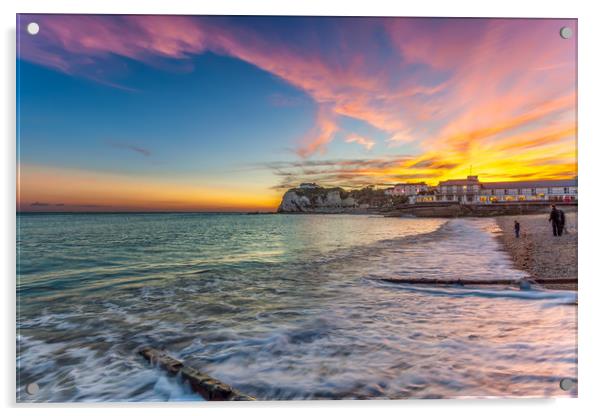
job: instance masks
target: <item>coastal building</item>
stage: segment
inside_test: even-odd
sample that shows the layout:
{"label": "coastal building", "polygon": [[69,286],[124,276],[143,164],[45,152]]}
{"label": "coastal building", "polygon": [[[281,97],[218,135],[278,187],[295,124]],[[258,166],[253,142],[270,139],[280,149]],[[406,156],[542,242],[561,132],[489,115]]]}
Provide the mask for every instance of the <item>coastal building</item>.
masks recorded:
{"label": "coastal building", "polygon": [[436,202],[437,200],[437,196],[434,192],[430,194],[426,194],[411,196],[409,200],[409,203],[421,203]]}
{"label": "coastal building", "polygon": [[385,189],[385,195],[392,196],[408,196],[417,195],[422,192],[426,192],[428,189],[428,185],[423,182],[418,183],[400,183],[390,188]]}
{"label": "coastal building", "polygon": [[438,192],[434,200],[448,202],[456,201],[462,203],[471,203],[475,202],[476,198],[479,193],[481,186],[477,176],[470,175],[465,179],[453,179],[440,182],[437,188]]}
{"label": "coastal building", "polygon": [[577,178],[565,180],[510,181],[506,182],[480,182],[477,176],[469,176],[465,179],[453,179],[440,182],[433,199],[430,195],[422,195],[413,199],[415,203],[430,202],[458,202],[462,204],[485,204],[501,202],[516,202],[539,201],[562,202],[576,202],[578,191]]}
{"label": "coastal building", "polygon": [[510,182],[496,182],[482,183],[479,198],[480,203],[508,202],[533,201],[568,202],[573,202],[577,201],[577,178],[570,180],[546,180],[532,181]]}

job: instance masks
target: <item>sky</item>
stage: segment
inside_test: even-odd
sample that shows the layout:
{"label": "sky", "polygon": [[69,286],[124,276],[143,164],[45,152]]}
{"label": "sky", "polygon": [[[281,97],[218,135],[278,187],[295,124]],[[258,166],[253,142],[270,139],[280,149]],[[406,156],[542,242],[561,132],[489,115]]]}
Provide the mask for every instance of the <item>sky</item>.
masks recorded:
{"label": "sky", "polygon": [[[482,181],[573,178],[577,175],[576,65],[577,24],[575,19],[487,19],[210,16],[71,15],[19,15],[17,27],[18,211],[270,211],[276,208],[284,191],[303,182],[316,182],[324,186],[357,187],[423,181],[435,186],[439,181],[476,174]],[[39,23],[40,31],[35,37],[25,31],[29,22]],[[563,40],[558,31],[565,26],[573,29],[573,38]]]}

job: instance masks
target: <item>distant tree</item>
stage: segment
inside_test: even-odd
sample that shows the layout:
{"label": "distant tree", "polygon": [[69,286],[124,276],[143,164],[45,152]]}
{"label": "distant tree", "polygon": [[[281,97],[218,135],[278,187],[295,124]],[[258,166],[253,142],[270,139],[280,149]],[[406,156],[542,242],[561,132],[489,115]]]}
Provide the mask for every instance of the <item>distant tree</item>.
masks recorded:
{"label": "distant tree", "polygon": [[387,197],[382,189],[377,189],[373,186],[368,186],[363,188],[350,191],[351,196],[355,199],[358,204],[362,205],[367,204],[373,207],[378,207],[385,206],[387,201]]}
{"label": "distant tree", "polygon": [[395,206],[404,204],[408,203],[409,199],[408,196],[404,195],[398,195],[392,197],[392,205]]}

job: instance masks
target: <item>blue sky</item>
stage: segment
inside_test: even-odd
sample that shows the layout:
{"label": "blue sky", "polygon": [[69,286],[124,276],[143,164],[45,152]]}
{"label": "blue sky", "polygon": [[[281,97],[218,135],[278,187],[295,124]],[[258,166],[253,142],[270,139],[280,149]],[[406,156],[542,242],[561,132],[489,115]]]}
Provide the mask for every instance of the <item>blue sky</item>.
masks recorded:
{"label": "blue sky", "polygon": [[[155,206],[150,193],[162,194],[161,189],[179,189],[182,195],[193,193],[196,206],[220,208],[213,184],[221,186],[230,202],[244,189],[263,195],[261,207],[276,204],[281,191],[302,181],[317,181],[325,185],[342,186],[384,185],[409,180],[425,180],[433,184],[439,179],[465,175],[470,165],[494,179],[570,176],[575,169],[575,40],[565,41],[556,36],[559,25],[576,25],[572,20],[333,18],[47,15],[20,15],[18,61],[19,166],[24,179],[20,186],[27,204],[45,199],[57,204],[84,199],[68,190],[78,176],[89,178],[74,188],[85,189],[98,185],[98,194],[111,184],[121,204]],[[147,190],[128,203],[122,181]],[[41,32],[34,37],[24,32],[27,22],[40,22]],[[534,143],[534,151],[525,152],[520,142]]]}

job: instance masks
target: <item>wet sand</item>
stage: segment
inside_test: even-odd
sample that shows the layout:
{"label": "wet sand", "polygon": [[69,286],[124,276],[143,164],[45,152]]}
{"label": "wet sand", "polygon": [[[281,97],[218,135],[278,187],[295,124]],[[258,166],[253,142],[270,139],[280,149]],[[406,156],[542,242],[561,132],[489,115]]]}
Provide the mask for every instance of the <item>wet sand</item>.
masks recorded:
{"label": "wet sand", "polygon": [[[565,284],[553,283],[558,278],[577,278],[577,242],[578,238],[577,227],[578,216],[576,212],[566,212],[566,213],[566,230],[561,237],[554,237],[551,225],[548,221],[548,214],[497,217],[497,222],[502,231],[499,237],[505,248],[511,256],[515,264],[519,269],[527,271],[534,278],[550,280],[542,286],[550,289],[577,290],[577,284]],[[514,234],[514,220],[518,220],[521,225],[520,237],[517,239]]]}

